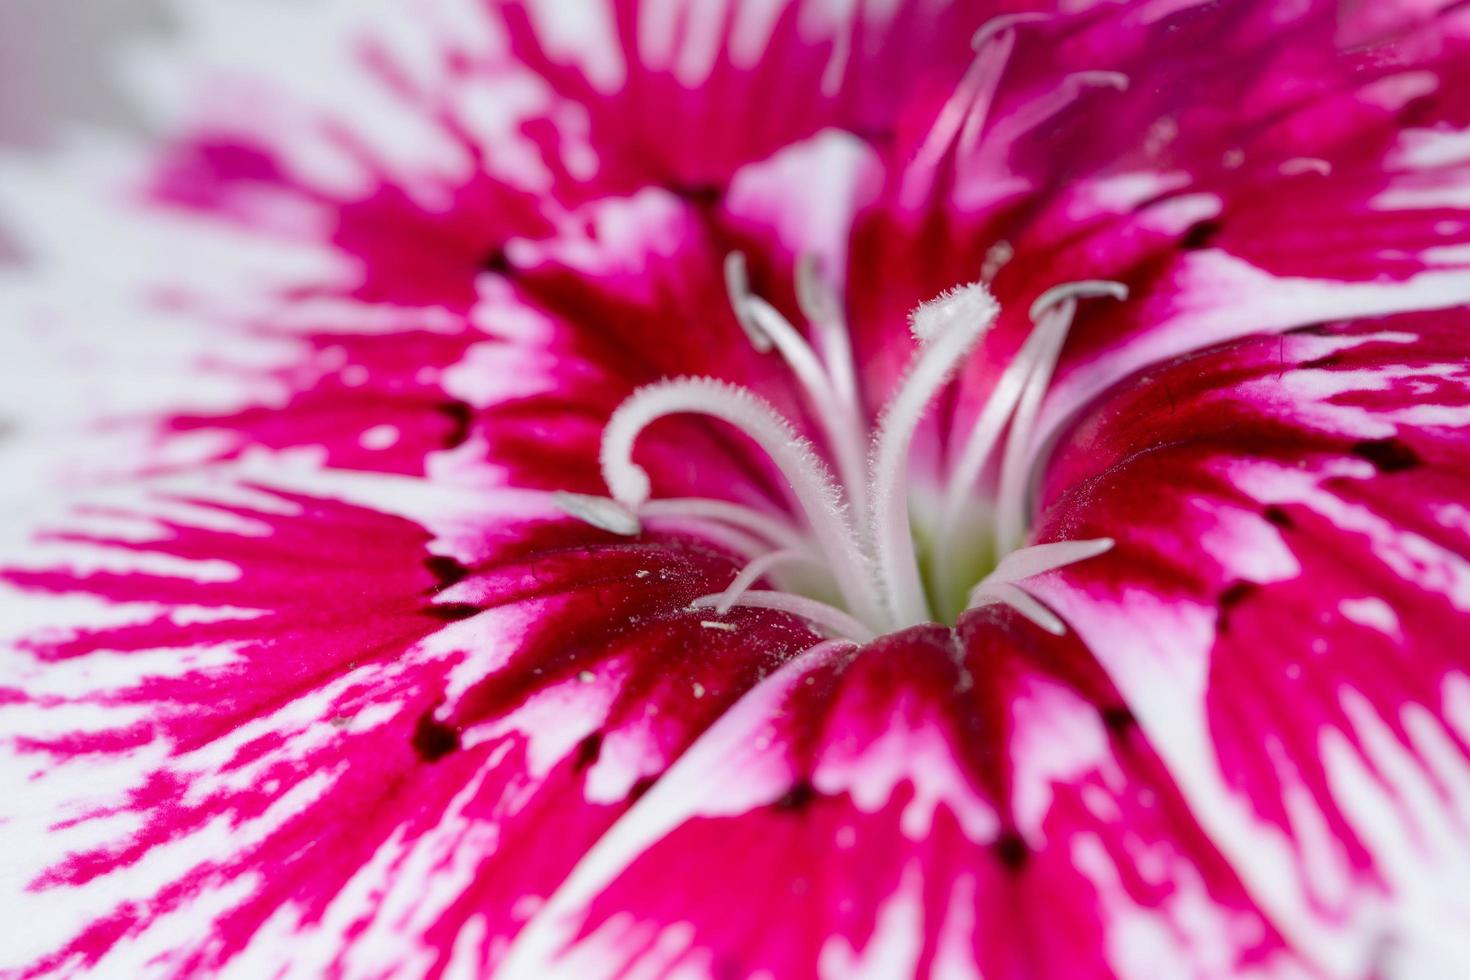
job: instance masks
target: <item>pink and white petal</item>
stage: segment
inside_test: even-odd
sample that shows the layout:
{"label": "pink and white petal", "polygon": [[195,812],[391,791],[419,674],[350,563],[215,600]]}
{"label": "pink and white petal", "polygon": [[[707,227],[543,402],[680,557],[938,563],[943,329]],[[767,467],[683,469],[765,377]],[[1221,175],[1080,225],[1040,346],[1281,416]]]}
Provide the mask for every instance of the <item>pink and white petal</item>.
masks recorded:
{"label": "pink and white petal", "polygon": [[1110,395],[1061,442],[1042,494],[1047,503],[1040,536],[1115,537],[1111,554],[1038,581],[1037,591],[1090,646],[1127,700],[1205,827],[1278,927],[1313,959],[1343,976],[1369,975],[1408,955],[1457,965],[1470,962],[1463,936],[1470,909],[1461,899],[1470,873],[1470,743],[1465,702],[1470,666],[1456,638],[1470,599],[1470,544],[1465,513],[1470,387],[1464,338],[1470,319],[1461,310],[1340,323],[1278,337],[1254,338],[1161,366]]}
{"label": "pink and white petal", "polygon": [[719,195],[739,167],[830,128],[844,129],[876,144],[890,141],[912,91],[938,85],[970,59],[969,37],[989,16],[1031,4],[1025,2],[933,4],[909,0],[887,5],[851,4],[820,0],[779,0],[757,4],[679,0],[650,4],[621,0],[585,0],[569,18],[563,5],[543,0],[519,0],[502,4],[518,58],[540,70],[555,89],[586,111],[597,155],[640,183],[655,178],[684,193]]}
{"label": "pink and white petal", "polygon": [[9,638],[0,687],[0,778],[9,797],[28,802],[5,813],[4,904],[26,912],[0,925],[1,970],[16,976],[66,976],[81,970],[130,976],[273,975],[286,967],[350,976],[443,973],[458,956],[491,965],[508,938],[598,836],[728,704],[813,637],[789,619],[732,616],[712,627],[685,606],[729,579],[737,563],[694,540],[646,538],[630,545],[559,517],[537,496],[464,495],[404,479],[274,468],[271,487],[257,474],[226,471],[113,493],[82,507],[3,568]]}
{"label": "pink and white petal", "polygon": [[[483,442],[464,454],[465,471],[488,467],[490,478],[521,486],[605,494],[606,487],[596,461],[603,427],[614,409],[638,387],[668,377],[713,376],[754,390],[801,427],[809,409],[778,355],[757,353],[735,318],[722,273],[726,253],[756,243],[769,249],[780,233],[774,216],[753,206],[745,216],[696,206],[667,190],[652,187],[627,198],[610,197],[576,209],[557,234],[538,242],[517,242],[510,252],[516,273],[491,284],[475,318],[495,339],[473,353],[489,370],[468,360],[451,371],[450,383],[475,407],[475,433]],[[648,468],[660,496],[722,496],[765,508],[784,498],[763,454],[735,432],[700,419],[660,420],[639,443],[639,462]],[[781,295],[794,306],[790,264],[777,273],[764,258],[751,270],[763,295]],[[543,366],[542,382],[519,393],[506,390],[506,366],[525,362]]]}
{"label": "pink and white petal", "polygon": [[[1338,4],[1297,4],[1290,10],[1239,4],[1102,5],[1017,29],[1017,45],[986,124],[970,142],[957,138],[920,207],[904,199],[924,154],[901,146],[889,160],[890,192],[856,223],[850,267],[852,318],[868,388],[885,392],[908,360],[902,317],[917,299],[983,274],[990,279],[1004,314],[967,370],[957,423],[962,428],[1030,331],[1028,307],[1046,289],[1076,279],[1112,279],[1130,286],[1132,301],[1082,304],[1040,428],[1042,444],[1067,417],[1137,369],[1178,354],[1265,330],[1283,330],[1344,316],[1451,307],[1467,301],[1463,246],[1470,229],[1454,191],[1465,180],[1447,150],[1465,118],[1465,12],[1424,10],[1358,49],[1344,47]],[[1127,91],[1082,87],[1048,126],[1021,127],[1040,97],[1068,90],[1064,77],[1080,71],[1118,71],[1130,79]],[[983,201],[964,198],[965,182],[988,193]],[[927,135],[933,119],[922,115],[911,129]]]}
{"label": "pink and white petal", "polygon": [[859,651],[827,643],[788,664],[739,703],[603,838],[513,945],[504,966],[510,975],[598,977],[624,975],[962,977],[1306,975],[1201,833],[1146,743],[1075,641],[1042,641],[1037,632],[1011,633],[993,619],[977,617],[957,636],[940,628],[921,628],[882,639]]}
{"label": "pink and white petal", "polygon": [[116,441],[117,450],[89,454],[92,470],[139,472],[240,455],[254,447],[302,449],[342,466],[402,473],[422,472],[426,454],[454,442],[468,412],[438,385],[438,375],[481,335],[467,318],[446,305],[403,305],[354,297],[354,257],[323,236],[283,240],[218,215],[212,218],[159,206],[139,193],[150,167],[129,155],[87,142],[44,168],[37,162],[6,161],[3,205],[32,270],[7,282],[1,298],[12,330],[1,411],[18,436],[75,464],[87,447]]}

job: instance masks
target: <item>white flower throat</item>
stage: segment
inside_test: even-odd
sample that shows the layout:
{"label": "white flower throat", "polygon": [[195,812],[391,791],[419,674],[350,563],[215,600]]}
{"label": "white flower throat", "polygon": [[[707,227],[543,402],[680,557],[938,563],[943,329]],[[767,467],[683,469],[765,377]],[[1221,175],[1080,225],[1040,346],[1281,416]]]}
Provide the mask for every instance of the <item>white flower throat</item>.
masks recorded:
{"label": "white flower throat", "polygon": [[[773,307],[750,291],[741,254],[727,257],[726,279],[737,318],[757,350],[778,354],[791,370],[827,448],[831,466],[788,420],[747,388],[708,378],[674,378],[638,388],[614,411],[603,433],[600,461],[611,499],[560,492],[555,499],[564,511],[615,534],[638,535],[645,520],[681,519],[715,527],[749,559],[723,592],[697,598],[691,607],[723,615],[736,605],[773,609],[801,616],[823,631],[858,641],[988,604],[1003,602],[1051,633],[1064,631],[1060,619],[1018,584],[1029,577],[1101,554],[1113,545],[1110,538],[1024,546],[1031,483],[1028,453],[1039,407],[1081,298],[1127,295],[1121,283],[1088,281],[1059,286],[1040,296],[1030,311],[1035,328],[995,384],[973,427],[953,444],[932,546],[921,559],[911,521],[908,482],[910,446],[922,418],[996,320],[999,308],[984,284],[958,286],[912,311],[910,322],[918,349],[871,436],[859,399],[847,330],[835,301],[808,260],[798,264],[798,301],[817,346]],[[638,436],[654,421],[673,414],[703,414],[735,426],[767,453],[787,483],[800,520],[793,523],[729,501],[699,498],[652,500],[648,474],[631,459]],[[999,452],[998,477],[990,500],[979,495],[979,478]],[[1001,557],[975,581],[976,553]],[[752,588],[761,579],[802,584],[782,591]],[[975,521],[977,508],[989,521]]]}

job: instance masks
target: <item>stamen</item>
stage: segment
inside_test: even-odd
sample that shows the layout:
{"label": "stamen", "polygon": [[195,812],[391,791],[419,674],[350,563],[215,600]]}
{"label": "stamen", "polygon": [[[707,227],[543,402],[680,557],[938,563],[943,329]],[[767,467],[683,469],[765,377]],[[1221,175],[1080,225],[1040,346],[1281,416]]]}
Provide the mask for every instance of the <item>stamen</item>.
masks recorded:
{"label": "stamen", "polygon": [[866,501],[862,493],[863,436],[861,422],[850,408],[841,403],[815,353],[790,323],[773,307],[758,297],[750,297],[748,314],[773,342],[795,374],[819,420],[835,458],[840,482],[852,492],[850,502],[858,521],[866,509]]}
{"label": "stamen", "polygon": [[1003,239],[996,242],[987,250],[982,266],[981,281],[988,285],[992,283],[1001,270],[1014,258],[1015,252],[1014,247],[1007,241]]}
{"label": "stamen", "polygon": [[686,517],[677,519],[646,518],[644,522],[647,528],[656,529],[665,524],[675,525],[679,530],[697,535],[749,561],[772,550],[770,544],[759,537],[719,522]]}
{"label": "stamen", "polygon": [[644,428],[663,416],[686,413],[702,414],[725,421],[749,436],[768,454],[787,481],[813,532],[814,540],[829,564],[845,601],[860,617],[877,617],[879,607],[856,536],[841,506],[841,496],[825,465],[810,447],[770,405],[747,390],[706,377],[657,382],[638,389],[619,406],[605,427],[601,452],[602,472],[615,500],[636,511],[647,501],[651,489],[647,473],[631,459],[633,445]]}
{"label": "stamen", "polygon": [[1021,23],[1046,17],[1038,14],[1015,14],[993,18],[979,29],[971,39],[975,55],[953,94],[938,114],[904,174],[900,195],[905,206],[918,206],[932,188],[939,166],[958,138],[966,148],[978,140],[1015,43],[1014,27]]}
{"label": "stamen", "polygon": [[930,617],[919,576],[907,508],[907,458],[911,441],[924,411],[997,316],[999,307],[984,286],[977,283],[950,291],[916,309],[910,319],[914,333],[925,341],[907,376],[886,409],[880,422],[872,463],[873,530],[871,537],[877,561],[879,581],[889,614],[897,624],[920,623]]}
{"label": "stamen", "polygon": [[854,415],[859,417],[856,382],[850,337],[843,317],[841,304],[822,274],[818,259],[812,252],[801,254],[797,259],[795,280],[797,301],[803,315],[817,330],[822,343],[823,356],[833,388],[839,399]]}
{"label": "stamen", "polygon": [[1051,20],[1051,15],[1040,12],[1020,12],[993,16],[971,36],[971,50],[978,52],[992,39],[1004,31],[1008,31],[1021,24],[1045,22]]}
{"label": "stamen", "polygon": [[[977,99],[966,115],[957,143],[956,156],[962,160],[970,159],[975,149],[979,145],[999,84],[1001,76],[1014,50],[1016,41],[1014,28],[1022,24],[1043,22],[1051,19],[1050,15],[1038,12],[995,16],[972,35],[971,46],[979,58],[987,55],[994,65],[994,79],[982,89],[983,97]],[[983,281],[990,281],[982,276]]]}
{"label": "stamen", "polygon": [[[842,610],[814,599],[779,591],[752,590],[744,593],[736,602],[736,606],[767,609],[789,613],[807,620],[816,626],[838,637],[866,644],[877,636],[869,627]],[[695,600],[690,607],[700,609],[714,607],[721,597],[712,595]]]}
{"label": "stamen", "polygon": [[966,510],[973,506],[973,489],[985,464],[991,457],[1002,433],[1020,397],[1026,380],[1034,371],[1047,338],[1045,333],[1033,330],[996,382],[989,398],[971,429],[947,484],[941,508],[940,529],[936,542],[935,575],[939,581],[950,581],[957,572],[957,557],[955,550],[959,542],[959,525]]}
{"label": "stamen", "polygon": [[1034,366],[1024,385],[1012,422],[1001,465],[996,524],[998,548],[1003,555],[1019,547],[1024,536],[1025,517],[1024,509],[1029,477],[1024,458],[1031,447],[1032,430],[1074,317],[1077,301],[1084,297],[1109,296],[1121,301],[1128,296],[1126,285],[1112,281],[1084,280],[1055,287],[1046,291],[1032,304],[1032,317],[1041,319],[1034,330],[1044,336],[1038,343]]}
{"label": "stamen", "polygon": [[1028,314],[1033,321],[1039,320],[1049,309],[1066,301],[1086,298],[1109,297],[1121,302],[1128,298],[1129,290],[1125,283],[1109,280],[1077,280],[1052,287],[1040,294],[1033,303]]}
{"label": "stamen", "polygon": [[[909,321],[919,348],[879,422],[866,468],[862,464],[862,424],[850,343],[837,301],[821,280],[815,258],[803,255],[797,269],[798,303],[820,337],[826,360],[775,307],[751,293],[743,255],[730,253],[724,271],[736,317],[758,351],[778,350],[798,381],[832,448],[841,480],[836,482],[820,456],[772,406],[746,389],[709,378],[677,378],[638,388],[615,410],[604,431],[599,462],[612,499],[562,492],[552,498],[564,512],[612,533],[636,536],[646,521],[665,519],[704,523],[704,532],[748,559],[723,592],[699,597],[690,606],[724,615],[737,606],[776,610],[802,617],[819,629],[863,643],[873,638],[875,629],[895,629],[931,618],[916,557],[908,504],[908,456],[922,416],[998,317],[998,306],[986,287],[978,282],[950,290],[914,310]],[[1035,328],[1000,377],[967,438],[945,491],[934,570],[940,584],[955,576],[954,540],[963,536],[958,525],[974,487],[1009,423],[1009,433],[998,469],[994,540],[1002,560],[969,592],[967,609],[1003,601],[1050,633],[1065,631],[1060,619],[1017,583],[1029,577],[1101,554],[1113,546],[1112,539],[1057,542],[1021,549],[1033,429],[1080,299],[1095,296],[1127,297],[1126,286],[1109,281],[1081,281],[1046,290],[1030,308]],[[760,446],[783,476],[810,533],[776,516],[725,500],[693,497],[653,501],[649,473],[632,459],[635,443],[646,427],[667,415],[698,413],[733,425]],[[816,565],[831,578],[815,585],[824,593],[835,584],[842,608],[808,596],[750,587],[777,567],[799,563]],[[1011,41],[1007,24],[1039,18],[1019,16],[976,38],[983,50]],[[1091,72],[1070,77],[1071,86],[1127,83],[1114,72]],[[945,613],[957,604],[960,593],[941,592]],[[710,619],[710,628],[734,628]]]}
{"label": "stamen", "polygon": [[639,514],[648,519],[663,518],[705,520],[727,524],[739,529],[751,532],[774,544],[788,549],[809,550],[809,544],[795,527],[784,521],[745,506],[710,498],[665,498],[646,501],[639,509]]}
{"label": "stamen", "polygon": [[1013,582],[1098,556],[1112,549],[1115,543],[1113,538],[1091,539],[1050,542],[1019,549],[1005,556],[985,580],[1001,580]]}
{"label": "stamen", "polygon": [[[759,297],[747,292],[740,301],[745,310],[736,312],[743,322],[747,322],[766,339],[765,351],[775,347],[796,376],[820,422],[836,461],[840,483],[849,488],[856,521],[861,522],[866,509],[866,500],[862,493],[863,431],[853,403],[840,399],[824,366],[805,339],[778,310]],[[738,259],[735,265],[744,276],[744,260],[740,253],[733,252]],[[727,270],[731,266],[727,255]]]}
{"label": "stamen", "polygon": [[552,494],[552,503],[565,513],[599,529],[623,536],[633,536],[641,533],[641,526],[637,515],[616,501],[606,498],[560,491]]}
{"label": "stamen", "polygon": [[1007,604],[1037,625],[1055,635],[1063,635],[1066,627],[1057,616],[1016,584],[1021,580],[1103,554],[1113,547],[1114,541],[1110,537],[1090,540],[1052,542],[1021,549],[1010,554],[971,591],[967,610],[997,603]]}
{"label": "stamen", "polygon": [[1124,92],[1130,83],[1127,76],[1116,71],[1090,70],[1066,75],[1053,90],[1018,108],[996,124],[991,142],[998,148],[1008,147],[1025,134],[1034,130],[1070,105],[1088,88],[1111,88]]}
{"label": "stamen", "polygon": [[1330,162],[1319,158],[1305,157],[1297,157],[1282,162],[1278,169],[1283,176],[1294,176],[1309,173],[1316,173],[1323,176],[1330,176],[1332,172],[1332,166]]}
{"label": "stamen", "polygon": [[954,287],[915,308],[909,315],[910,331],[915,338],[926,343],[968,326],[977,331],[976,338],[984,331],[999,312],[998,305],[985,286],[978,282]]}
{"label": "stamen", "polygon": [[1030,446],[1031,432],[1055,364],[1065,343],[1066,333],[1075,310],[1075,300],[1067,300],[1045,315],[1035,331],[1042,335],[1035,364],[1025,383],[1012,420],[1001,463],[996,511],[996,541],[999,552],[1004,554],[1020,546],[1024,531],[1024,508],[1029,472],[1024,465],[1025,455]]}
{"label": "stamen", "polygon": [[969,609],[975,609],[994,604],[1005,604],[1041,628],[1054,635],[1061,636],[1066,632],[1065,624],[1054,613],[1033,597],[1012,583],[991,583],[976,588],[972,595]]}
{"label": "stamen", "polygon": [[770,551],[774,545],[811,556],[810,545],[794,527],[770,516],[730,502],[699,498],[655,500],[645,502],[637,515],[612,499],[560,491],[553,494],[553,505],[573,517],[606,531],[625,536],[640,535],[644,521],[672,520],[698,525],[705,534],[716,538],[736,552],[757,558]]}
{"label": "stamen", "polygon": [[743,593],[757,580],[779,566],[789,564],[812,564],[825,569],[808,551],[793,549],[784,549],[769,552],[754,559],[743,568],[722,593],[718,594],[714,608],[718,614],[723,615],[738,601]]}
{"label": "stamen", "polygon": [[743,253],[732,251],[726,255],[724,263],[724,275],[728,297],[738,322],[753,347],[760,353],[768,353],[772,348],[772,340],[760,328],[751,315],[748,302],[752,295],[750,290],[748,271]]}

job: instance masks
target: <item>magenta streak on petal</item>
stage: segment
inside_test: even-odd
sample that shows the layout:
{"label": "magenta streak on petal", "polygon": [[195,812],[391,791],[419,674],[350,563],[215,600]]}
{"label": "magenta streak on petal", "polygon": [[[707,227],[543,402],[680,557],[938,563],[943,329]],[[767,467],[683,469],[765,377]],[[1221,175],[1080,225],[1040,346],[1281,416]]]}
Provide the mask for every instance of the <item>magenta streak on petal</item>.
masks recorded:
{"label": "magenta streak on petal", "polygon": [[[784,4],[775,14],[758,59],[736,53],[731,27],[740,5],[708,5],[663,12],[624,0],[601,5],[612,19],[616,37],[600,39],[607,56],[622,63],[628,76],[623,86],[608,94],[586,67],[553,53],[536,37],[526,3],[512,2],[502,5],[517,57],[544,75],[559,92],[590,109],[593,143],[605,157],[602,165],[619,179],[660,179],[694,199],[719,196],[735,169],[827,127],[846,128],[875,141],[891,139],[909,89],[952,66],[963,67],[970,59],[969,39],[982,16],[962,4],[937,10],[906,0],[889,12],[860,8],[850,14],[818,5]],[[682,43],[695,48],[694,31],[718,30],[724,43],[710,46],[708,60],[694,59],[683,77],[670,65],[673,49],[659,59],[650,36],[667,36],[671,50]],[[785,97],[798,90],[806,97],[794,103]]]}
{"label": "magenta streak on petal", "polygon": [[[797,625],[732,614],[737,631],[710,633],[684,606],[731,574],[732,560],[695,542],[624,546],[576,524],[491,525],[475,567],[426,553],[427,534],[411,522],[329,500],[274,493],[294,514],[198,502],[209,510],[264,526],[249,536],[167,521],[161,540],[135,544],[62,533],[55,540],[190,560],[227,558],[241,570],[234,581],[206,583],[162,574],[9,570],[5,579],[27,592],[90,594],[110,601],[259,611],[258,616],[185,626],[171,612],[32,646],[31,655],[45,662],[80,661],[106,650],[133,657],[227,644],[234,653],[220,666],[149,677],[146,667],[131,687],[4,699],[0,712],[37,704],[61,710],[91,704],[103,713],[142,709],[148,720],[69,736],[19,737],[7,749],[21,759],[44,756],[57,779],[104,758],[137,771],[137,783],[116,799],[71,787],[75,802],[61,826],[84,828],[113,814],[133,814],[139,830],[56,857],[33,872],[27,900],[94,910],[69,941],[23,973],[41,975],[71,960],[108,964],[166,914],[196,917],[198,930],[178,948],[174,965],[181,974],[268,953],[251,942],[285,902],[301,912],[303,930],[320,938],[300,951],[343,966],[353,955],[349,937],[408,928],[439,954],[433,974],[445,968],[450,948],[470,917],[483,918],[491,937],[514,935],[537,896],[549,893],[579,854],[730,701],[813,636]],[[116,905],[96,890],[109,875],[140,869],[181,847],[193,851],[188,870]],[[449,869],[417,864],[448,845],[479,853],[474,884],[458,891],[422,893]],[[200,903],[216,889],[256,881],[215,913]],[[394,918],[405,888],[413,892],[423,915],[408,927]],[[363,874],[387,890],[376,902],[347,899]],[[550,726],[543,705],[560,698],[575,707]],[[168,751],[154,763],[139,751],[158,744]],[[512,629],[519,607],[540,612]],[[218,820],[233,829],[218,839]]]}
{"label": "magenta streak on petal", "polygon": [[234,448],[226,456],[260,445],[271,448],[320,447],[329,465],[343,468],[420,475],[428,454],[462,445],[470,435],[474,416],[472,407],[443,389],[442,370],[457,362],[477,338],[473,333],[450,335],[422,332],[394,332],[381,335],[322,334],[307,338],[317,350],[316,362],[282,374],[292,394],[287,405],[253,406],[227,416],[179,416],[170,423],[175,432],[222,431],[232,436]]}
{"label": "magenta streak on petal", "polygon": [[[1207,825],[1272,914],[1313,956],[1347,969],[1376,942],[1414,946],[1470,914],[1454,900],[1456,869],[1470,856],[1470,839],[1436,825],[1453,817],[1470,742],[1446,699],[1470,666],[1453,637],[1470,603],[1470,538],[1453,517],[1468,493],[1461,428],[1470,420],[1470,382],[1464,370],[1466,315],[1460,310],[1332,325],[1280,338],[1256,338],[1161,367],[1106,401],[1068,437],[1047,482],[1052,521],[1120,532],[1116,555],[1043,586],[1042,597],[1078,629],[1116,678]],[[1130,592],[1162,597],[1203,628],[1182,629],[1157,614],[1161,647],[1120,648],[1107,631]],[[1383,901],[1426,904],[1376,933],[1365,925]],[[1178,679],[1172,707],[1161,702],[1152,680],[1162,671]]]}
{"label": "magenta streak on petal", "polygon": [[[1041,977],[1099,973],[1141,977],[1165,969],[1196,928],[1230,928],[1215,968],[1280,965],[1281,946],[1192,821],[1130,719],[1075,640],[1038,642],[1035,632],[1008,633],[981,615],[964,631],[968,649],[961,667],[945,631],[927,627],[885,638],[856,655],[798,660],[743,701],[603,841],[524,936],[507,965],[538,975],[600,977],[673,964],[740,975],[765,970],[779,976],[853,972],[860,961],[880,975],[946,976],[960,964],[972,964],[990,977]],[[1131,915],[1145,915],[1159,927],[1146,939],[1128,936]],[[710,877],[725,883],[719,894],[692,890],[688,883]],[[1215,924],[1188,922],[1186,903]],[[759,902],[728,902],[730,893],[762,896]]]}

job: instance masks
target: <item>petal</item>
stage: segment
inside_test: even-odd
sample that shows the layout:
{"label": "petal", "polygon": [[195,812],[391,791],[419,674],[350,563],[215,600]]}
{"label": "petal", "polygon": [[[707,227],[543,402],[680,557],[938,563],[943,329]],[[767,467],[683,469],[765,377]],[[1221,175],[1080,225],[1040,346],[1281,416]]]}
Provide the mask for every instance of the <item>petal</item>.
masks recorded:
{"label": "petal", "polygon": [[[1246,4],[1105,5],[1016,28],[1015,50],[983,127],[969,140],[956,135],[935,175],[933,192],[916,203],[903,194],[919,163],[913,145],[898,146],[887,159],[888,192],[856,222],[847,277],[859,361],[875,401],[893,384],[909,358],[901,318],[916,300],[984,275],[1002,305],[1002,318],[968,368],[955,425],[964,428],[1032,328],[1026,310],[1044,290],[1072,280],[1113,279],[1130,287],[1130,301],[1082,304],[1041,427],[1047,435],[1102,393],[1150,363],[1264,330],[1284,330],[1345,316],[1452,307],[1466,302],[1464,201],[1453,190],[1465,182],[1454,136],[1465,126],[1465,13],[1425,8],[1357,47],[1344,43],[1339,5],[1305,3],[1286,11]],[[1066,77],[1089,71],[1120,72],[1129,88],[1068,86]],[[939,112],[966,109],[957,102],[907,120],[913,131],[927,137]],[[1043,126],[1033,117],[1039,99],[1073,95]]]}
{"label": "petal", "polygon": [[823,645],[786,666],[739,703],[602,839],[514,945],[504,966],[515,975],[599,977],[664,972],[702,975],[1026,977],[1292,974],[1294,961],[1194,823],[1148,745],[1082,650],[1029,629],[1011,634],[981,615],[969,620],[961,646],[946,629],[922,628],[884,638],[857,652]]}
{"label": "petal", "polygon": [[567,16],[563,4],[527,1],[507,4],[507,18],[517,56],[542,71],[556,90],[587,109],[593,144],[605,167],[623,167],[640,182],[659,178],[678,191],[696,196],[720,193],[737,168],[829,128],[843,128],[875,141],[888,140],[911,89],[970,60],[969,38],[981,19],[971,5],[904,3],[874,6],[798,0],[751,4],[681,0],[647,4],[624,0],[589,0],[579,5],[576,21],[588,28],[578,37],[556,21]]}
{"label": "petal", "polygon": [[654,537],[630,544],[560,518],[536,497],[489,505],[484,494],[460,495],[411,480],[276,469],[272,489],[241,473],[118,491],[66,516],[48,538],[3,566],[9,646],[0,677],[0,784],[9,798],[35,803],[6,809],[7,854],[0,889],[6,907],[27,910],[0,927],[0,970],[21,975],[184,975],[231,970],[250,977],[289,969],[353,975],[444,970],[454,961],[487,966],[588,847],[734,699],[813,637],[786,617],[703,619],[686,605],[729,579],[739,563],[695,540]]}
{"label": "petal", "polygon": [[1467,663],[1456,638],[1470,600],[1470,544],[1464,522],[1467,405],[1465,313],[1456,311],[1341,323],[1275,338],[1255,338],[1158,368],[1105,401],[1072,432],[1047,479],[1049,527],[1113,535],[1119,543],[1109,555],[1037,581],[1038,594],[1082,636],[1114,679],[1205,827],[1280,929],[1315,959],[1347,975],[1372,972],[1403,957],[1440,958],[1441,970],[1464,961],[1463,928],[1470,910],[1460,898],[1470,861],[1470,773],[1466,719]]}

